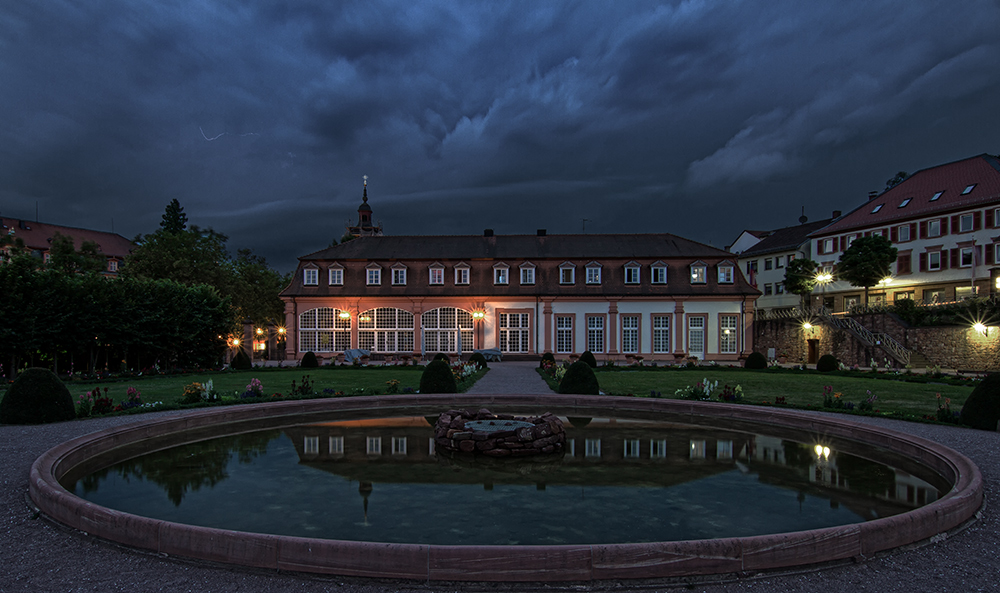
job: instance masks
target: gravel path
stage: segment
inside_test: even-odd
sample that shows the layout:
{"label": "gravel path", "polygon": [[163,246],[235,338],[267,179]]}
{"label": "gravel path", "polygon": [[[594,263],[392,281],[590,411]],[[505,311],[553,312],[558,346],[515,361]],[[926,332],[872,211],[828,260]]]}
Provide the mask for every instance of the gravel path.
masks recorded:
{"label": "gravel path", "polygon": [[[0,426],[0,501],[3,515],[0,519],[0,592],[42,591],[79,592],[87,591],[170,592],[332,592],[561,590],[652,591],[677,587],[710,593],[754,591],[784,593],[818,591],[825,593],[884,592],[955,592],[1000,591],[1000,540],[996,510],[1000,496],[1000,434],[951,427],[910,423],[876,418],[866,420],[871,423],[929,438],[963,452],[979,466],[985,478],[986,502],[978,522],[940,542],[909,550],[898,551],[857,564],[840,565],[798,574],[762,574],[724,583],[614,582],[566,585],[427,583],[286,574],[203,564],[122,548],[58,526],[35,515],[26,498],[29,467],[42,452],[67,439],[117,425],[180,412],[163,412],[140,417],[125,416],[38,426]],[[493,393],[502,388],[504,392],[545,393],[549,391],[535,372],[533,363],[496,363],[471,393]]]}

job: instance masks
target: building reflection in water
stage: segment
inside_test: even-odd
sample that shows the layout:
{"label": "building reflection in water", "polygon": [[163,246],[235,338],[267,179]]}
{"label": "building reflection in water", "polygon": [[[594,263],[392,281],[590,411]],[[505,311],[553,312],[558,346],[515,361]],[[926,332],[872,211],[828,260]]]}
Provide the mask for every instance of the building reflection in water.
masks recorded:
{"label": "building reflection in water", "polygon": [[761,482],[797,491],[800,505],[807,495],[829,499],[832,508],[843,505],[860,516],[871,519],[900,513],[937,500],[939,488],[913,474],[820,445],[800,443],[777,437],[720,429],[648,421],[568,418],[566,452],[537,458],[486,458],[435,451],[432,426],[422,417],[342,421],[295,427],[284,431],[294,444],[301,464],[359,482],[365,525],[368,521],[368,499],[379,483],[480,484],[489,492],[497,485],[534,485],[540,491],[547,486],[579,486],[583,497],[588,486],[670,487],[730,471],[755,474]]}

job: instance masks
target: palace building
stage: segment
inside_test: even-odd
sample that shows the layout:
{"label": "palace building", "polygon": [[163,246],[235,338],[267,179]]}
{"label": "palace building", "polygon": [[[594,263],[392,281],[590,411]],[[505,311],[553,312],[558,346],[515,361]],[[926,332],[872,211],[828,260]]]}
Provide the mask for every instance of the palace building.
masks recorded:
{"label": "palace building", "polygon": [[364,349],[376,354],[403,356],[470,353],[475,349],[497,349],[506,357],[536,357],[546,352],[567,356],[590,350],[601,360],[677,361],[686,359],[735,361],[752,351],[751,324],[759,292],[746,282],[730,253],[670,234],[549,235],[542,229],[534,235],[495,235],[489,228],[480,236],[363,236],[301,257],[291,285],[283,293],[288,334],[286,358],[299,359],[307,350],[329,359],[348,349]]}

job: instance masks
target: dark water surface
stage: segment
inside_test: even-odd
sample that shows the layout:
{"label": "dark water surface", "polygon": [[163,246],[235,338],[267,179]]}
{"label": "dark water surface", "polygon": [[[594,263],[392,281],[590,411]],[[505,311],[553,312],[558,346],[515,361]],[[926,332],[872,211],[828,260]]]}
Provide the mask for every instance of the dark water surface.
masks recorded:
{"label": "dark water surface", "polygon": [[72,493],[102,506],[162,520],[234,530],[318,538],[428,544],[577,544],[669,541],[758,535],[848,524],[896,514],[936,500],[941,493],[927,480],[863,458],[774,436],[650,421],[601,419],[568,421],[566,454],[507,463],[466,457],[450,458],[432,448],[433,429],[423,417],[331,422],[215,439],[145,455],[102,470],[65,485]]}

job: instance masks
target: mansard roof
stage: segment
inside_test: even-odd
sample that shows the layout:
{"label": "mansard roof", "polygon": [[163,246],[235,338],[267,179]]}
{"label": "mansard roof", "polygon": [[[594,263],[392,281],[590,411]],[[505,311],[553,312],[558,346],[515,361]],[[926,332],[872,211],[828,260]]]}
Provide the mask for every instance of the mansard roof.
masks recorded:
{"label": "mansard roof", "polygon": [[662,258],[732,257],[728,252],[674,235],[664,234],[618,234],[532,235],[390,236],[362,237],[300,257],[300,261],[325,260],[464,259],[555,259]]}
{"label": "mansard roof", "polygon": [[983,154],[970,158],[921,170],[850,212],[829,226],[811,234],[816,237],[910,220],[1000,202],[1000,160],[993,155]]}

